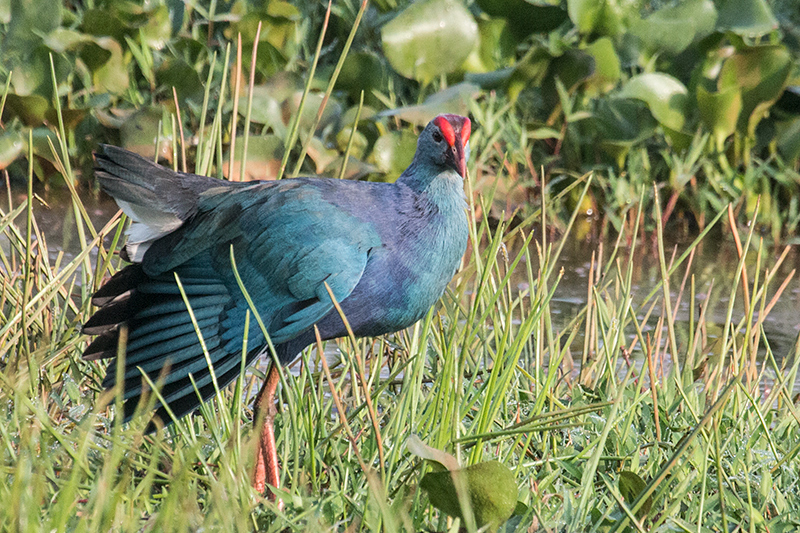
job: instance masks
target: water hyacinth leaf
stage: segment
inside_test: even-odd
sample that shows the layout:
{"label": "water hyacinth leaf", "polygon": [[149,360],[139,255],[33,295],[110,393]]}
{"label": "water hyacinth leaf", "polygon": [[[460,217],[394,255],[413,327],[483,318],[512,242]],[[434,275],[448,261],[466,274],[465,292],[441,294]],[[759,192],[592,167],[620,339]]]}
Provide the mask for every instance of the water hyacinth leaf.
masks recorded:
{"label": "water hyacinth leaf", "polygon": [[603,37],[593,42],[584,51],[593,58],[595,67],[593,73],[587,81],[586,85],[590,92],[595,94],[608,92],[615,87],[621,76],[621,68],[619,58],[614,48],[613,42],[607,37]]}
{"label": "water hyacinth leaf", "polygon": [[64,28],[58,28],[51,32],[44,37],[44,43],[48,48],[57,53],[63,53],[69,50],[73,50],[78,48],[85,43],[93,41],[92,36],[70,29]]}
{"label": "water hyacinth leaf", "polygon": [[[299,124],[299,131],[303,134],[311,128],[316,118],[316,116],[323,102],[324,95],[319,93],[309,93],[306,97]],[[342,112],[342,105],[335,99],[332,96],[327,102],[320,120],[315,130],[315,134],[320,135],[327,126],[338,122]],[[294,116],[297,112],[302,98],[302,91],[297,91],[284,101],[282,106],[285,122],[290,124],[290,118]]]}
{"label": "water hyacinth leaf", "polygon": [[741,89],[742,97],[742,109],[738,123],[738,129],[752,135],[758,122],[769,112],[769,108],[780,96],[789,82],[793,63],[791,55],[782,45],[768,45],[741,49],[725,61],[719,74],[720,88],[735,85]]}
{"label": "water hyacinth leaf", "polygon": [[[279,172],[281,160],[284,152],[284,145],[281,138],[273,134],[257,136],[250,136],[248,141],[246,167],[243,181],[275,179]],[[243,159],[244,141],[244,136],[240,135],[236,137],[233,171],[233,176],[228,175],[230,168],[229,164],[230,152],[226,153],[222,170],[226,178],[239,180],[241,175],[241,163]]]}
{"label": "water hyacinth leaf", "polygon": [[121,142],[121,146],[126,149],[137,153],[150,159],[154,158],[154,145],[157,137],[161,137],[160,155],[171,155],[171,150],[165,150],[171,139],[159,133],[159,123],[164,124],[165,109],[154,107],[144,107],[129,115],[119,126]]}
{"label": "water hyacinth leaf", "polygon": [[604,140],[619,142],[634,143],[642,141],[651,136],[657,125],[656,121],[644,103],[634,100],[608,98],[600,101],[593,115],[593,121],[598,131],[600,137]]}
{"label": "water hyacinth leaf", "polygon": [[581,33],[591,33],[597,23],[604,5],[603,1],[598,2],[590,0],[568,0],[567,3],[569,17]]}
{"label": "water hyacinth leaf", "polygon": [[509,66],[508,68],[500,69],[491,72],[481,73],[465,73],[464,81],[478,86],[483,90],[497,90],[505,87],[510,79],[515,69]]}
{"label": "water hyacinth leaf", "polygon": [[56,164],[56,159],[50,146],[58,146],[58,139],[54,131],[47,127],[39,127],[33,128],[31,135],[33,146],[33,153],[37,156],[51,163],[55,166]]}
{"label": "water hyacinth leaf", "polygon": [[165,5],[160,5],[147,12],[147,21],[145,25],[140,28],[140,33],[145,43],[153,49],[160,50],[164,47],[171,36],[172,32],[172,26],[169,8]]}
{"label": "water hyacinth leaf", "polygon": [[[338,152],[334,149],[328,147],[320,138],[315,136],[311,140],[308,145],[307,152],[308,157],[313,161],[315,166],[314,173],[317,174],[323,174],[326,170],[332,166],[339,156]],[[305,137],[305,135],[301,135],[301,137]]]}
{"label": "water hyacinth leaf", "polygon": [[22,51],[29,50],[41,42],[43,36],[60,27],[62,18],[62,3],[48,0],[11,0],[9,6],[10,14],[9,21],[2,44],[4,56],[15,51]]}
{"label": "water hyacinth leaf", "polygon": [[[619,474],[618,485],[620,493],[628,505],[629,505],[646,489],[647,485],[643,479],[635,473],[630,471],[621,471]],[[652,496],[642,504],[636,514],[640,518],[647,516],[652,504]]]}
{"label": "water hyacinth leaf", "polygon": [[369,142],[365,135],[357,130],[355,132],[351,126],[345,127],[336,134],[336,144],[339,151],[343,153],[346,150],[352,136],[352,143],[350,153],[351,156],[359,159],[364,155],[369,144]]}
{"label": "water hyacinth leaf", "polygon": [[464,82],[447,88],[428,97],[422,105],[406,106],[381,112],[378,116],[395,116],[418,126],[423,126],[439,114],[447,113],[464,115],[468,114],[469,104],[473,98],[480,93],[480,88],[472,83]]}
{"label": "water hyacinth leaf", "polygon": [[31,50],[27,50],[21,55],[13,50],[8,50],[9,54],[3,56],[5,68],[11,71],[11,85],[13,92],[21,96],[27,96],[37,94],[48,96],[52,93],[52,82],[50,76],[50,67],[48,51],[44,46],[38,45]]}
{"label": "water hyacinth leaf", "polygon": [[42,96],[37,94],[22,96],[11,93],[8,94],[3,112],[4,120],[11,116],[17,116],[26,126],[35,126],[43,123],[47,112],[50,106],[48,100]]}
{"label": "water hyacinth leaf", "polygon": [[647,48],[654,52],[673,54],[677,54],[683,51],[693,42],[708,35],[714,31],[717,18],[717,12],[713,2],[709,0],[688,0],[683,2],[660,9],[645,19],[634,19],[630,26],[631,33],[641,39]]}
{"label": "water hyacinth leaf", "polygon": [[785,125],[780,126],[778,132],[778,149],[780,153],[787,162],[796,162],[800,157],[800,116]]}
{"label": "water hyacinth leaf", "polygon": [[637,100],[618,99],[604,99],[599,102],[591,120],[597,132],[601,148],[614,158],[620,169],[624,167],[625,160],[630,149],[635,145],[650,137],[654,132],[658,124],[644,103]]}
{"label": "water hyacinth leaf", "polygon": [[729,31],[743,36],[754,37],[764,35],[778,28],[778,22],[769,6],[765,0],[726,0],[719,3],[716,28],[721,31]]}
{"label": "water hyacinth leaf", "polygon": [[84,12],[80,29],[85,33],[96,36],[108,36],[112,37],[118,41],[124,41],[125,36],[130,33],[127,25],[121,20],[119,15],[116,10],[104,8],[94,8]]}
{"label": "water hyacinth leaf", "polygon": [[712,92],[699,85],[697,89],[697,100],[700,117],[704,125],[712,134],[717,150],[722,150],[726,139],[735,132],[737,123],[742,106],[741,92],[738,87],[729,87],[716,92]]}
{"label": "water hyacinth leaf", "polygon": [[558,83],[562,84],[568,94],[572,94],[575,89],[594,74],[596,66],[593,56],[583,50],[568,50],[552,60],[550,69],[542,85],[543,96],[549,105],[557,106],[561,97],[558,93]]}
{"label": "water hyacinth leaf", "polygon": [[129,83],[127,68],[127,62],[119,43],[111,37],[99,37],[81,48],[81,57],[92,72],[96,91],[119,94],[128,89]]}
{"label": "water hyacinth leaf", "polygon": [[688,92],[685,86],[678,80],[671,76],[661,73],[649,73],[636,76],[630,79],[619,93],[619,97],[637,99],[645,102],[653,115],[659,123],[671,129],[678,131],[682,130],[686,120],[689,108]]}
{"label": "water hyacinth leaf", "polygon": [[255,39],[259,23],[263,24],[260,37],[262,42],[267,42],[285,57],[292,57],[297,49],[297,27],[303,17],[298,8],[287,2],[279,1],[273,1],[268,3],[266,10],[251,12],[241,17],[241,19],[229,26],[224,33],[229,40],[235,42],[240,32],[246,48],[250,49]]}
{"label": "water hyacinth leaf", "polygon": [[468,10],[457,0],[425,0],[410,5],[395,18],[384,26],[381,32],[383,50],[392,67],[403,76],[421,81],[426,84],[441,75],[450,73],[458,69],[462,65],[478,42],[478,31],[477,24]]}
{"label": "water hyacinth leaf", "polygon": [[508,24],[506,20],[498,18],[478,21],[479,43],[472,51],[463,65],[464,71],[474,73],[483,73],[509,66],[514,57],[517,42],[512,37],[508,29]]}
{"label": "water hyacinth leaf", "polygon": [[[283,53],[271,43],[263,40],[258,43],[256,61],[256,69],[257,73],[266,78],[268,78],[282,71],[287,63],[287,59]],[[243,67],[248,73],[251,68],[252,56],[249,54],[243,54]],[[246,47],[251,49],[251,46]]]}
{"label": "water hyacinth leaf", "polygon": [[5,169],[23,153],[26,144],[24,136],[20,132],[14,131],[8,131],[0,135],[0,169]]}
{"label": "water hyacinth leaf", "polygon": [[378,138],[367,161],[375,166],[382,172],[386,174],[385,179],[388,181],[394,181],[412,161],[416,148],[416,135],[408,129],[400,131],[393,131],[385,134]]}
{"label": "water hyacinth leaf", "polygon": [[520,41],[533,33],[546,33],[556,29],[569,18],[568,12],[557,5],[539,4],[523,0],[477,0],[477,4],[484,12],[492,17],[498,17],[507,19],[510,32],[516,41]]}
{"label": "water hyacinth leaf", "polygon": [[[274,92],[270,86],[257,85],[252,88],[253,93],[252,97],[253,101],[250,118],[251,122],[271,127],[274,132],[283,136],[285,129],[280,102],[273,96]],[[240,100],[239,114],[243,117],[247,115],[247,106],[243,106]]]}
{"label": "water hyacinth leaf", "polygon": [[476,525],[478,528],[487,527],[488,531],[496,531],[513,513],[517,505],[518,490],[513,473],[504,465],[498,461],[486,461],[462,469],[428,473],[422,478],[420,485],[427,493],[432,505],[450,516],[463,518],[462,512],[453,478],[454,475],[466,476],[466,486]]}
{"label": "water hyacinth leaf", "polygon": [[567,5],[569,17],[582,34],[596,34],[613,37],[619,35],[625,31],[624,21],[627,17],[626,8],[632,12],[636,9],[634,4],[622,5],[618,0],[567,0]]}
{"label": "water hyacinth leaf", "polygon": [[197,72],[185,61],[179,58],[171,57],[164,60],[155,73],[157,83],[171,96],[173,87],[174,87],[180,100],[193,100],[198,102],[202,101],[204,90],[203,84]]}
{"label": "water hyacinth leaf", "polygon": [[336,89],[345,91],[353,101],[358,101],[362,91],[364,91],[365,102],[376,104],[380,101],[374,96],[373,91],[385,89],[388,81],[387,67],[378,55],[368,52],[356,52],[347,54],[336,83]]}
{"label": "water hyacinth leaf", "polygon": [[546,76],[551,63],[553,59],[552,55],[543,47],[536,46],[530,49],[525,55],[515,66],[508,80],[508,93],[509,97],[512,101],[516,100],[520,92],[527,87],[540,85]]}

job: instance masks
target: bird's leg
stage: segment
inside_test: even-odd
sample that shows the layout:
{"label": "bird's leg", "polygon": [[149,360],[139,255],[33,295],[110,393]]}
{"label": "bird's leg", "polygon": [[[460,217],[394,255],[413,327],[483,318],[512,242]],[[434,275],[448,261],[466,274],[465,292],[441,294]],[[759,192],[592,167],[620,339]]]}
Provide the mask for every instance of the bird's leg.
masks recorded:
{"label": "bird's leg", "polygon": [[[255,403],[254,424],[261,424],[253,483],[253,487],[262,495],[268,484],[276,488],[279,483],[279,470],[273,424],[275,416],[277,412],[274,399],[277,386],[280,381],[279,370],[272,362],[267,377],[256,399]],[[276,495],[272,492],[269,497],[274,501]]]}

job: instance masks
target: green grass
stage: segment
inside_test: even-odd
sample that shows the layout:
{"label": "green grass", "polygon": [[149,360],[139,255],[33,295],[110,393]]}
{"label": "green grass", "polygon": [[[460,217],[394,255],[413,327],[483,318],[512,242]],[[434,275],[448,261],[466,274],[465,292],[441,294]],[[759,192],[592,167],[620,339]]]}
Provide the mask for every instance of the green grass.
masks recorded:
{"label": "green grass", "polygon": [[[89,225],[76,195],[74,206],[85,246],[78,256],[49,263],[32,208],[33,200],[3,210],[0,226],[9,249],[3,252],[0,400],[2,470],[0,524],[8,531],[248,531],[252,530],[449,531],[456,527],[432,508],[417,485],[425,469],[404,443],[412,433],[431,446],[452,452],[464,465],[497,458],[514,471],[525,511],[511,519],[507,530],[578,531],[722,531],[735,526],[742,531],[790,531],[800,524],[797,490],[800,415],[792,397],[797,370],[796,354],[778,354],[784,365],[779,367],[761,330],[764,311],[781,292],[780,281],[769,276],[775,265],[752,264],[744,258],[754,245],[752,234],[742,235],[742,264],[748,265],[748,315],[737,325],[730,314],[714,354],[700,350],[705,311],[693,318],[688,343],[678,339],[671,313],[677,302],[663,297],[680,286],[679,298],[696,302],[694,280],[682,285],[687,260],[669,265],[661,245],[662,285],[639,310],[629,304],[637,253],[634,230],[631,249],[613,248],[606,264],[595,265],[587,291],[592,297],[568,327],[554,332],[550,298],[558,292],[560,243],[548,243],[532,224],[545,221],[542,213],[512,228],[480,218],[471,227],[471,247],[442,304],[413,328],[388,338],[338,341],[342,362],[325,372],[313,350],[304,352],[301,366],[285,378],[277,427],[285,508],[283,512],[249,488],[254,448],[250,427],[252,396],[261,372],[245,375],[241,388],[229,387],[197,414],[152,436],[143,436],[146,415],[123,427],[113,421],[115,395],[99,390],[104,369],[79,357],[86,342],[78,327],[90,314],[89,294],[120,262],[111,252],[119,245],[123,225],[117,217],[101,230]],[[653,305],[664,321],[654,338],[642,335],[639,317]],[[741,280],[718,289],[742,300]],[[525,278],[531,290],[518,293],[511,285],[512,276]],[[574,370],[569,349],[583,352],[582,371]],[[644,482],[631,489],[623,472],[633,472]],[[769,354],[763,365],[753,363],[759,347]],[[629,368],[621,354],[629,354],[639,365]],[[704,373],[696,380],[692,370],[703,361]],[[665,360],[673,353],[685,364],[671,365]],[[578,332],[584,333],[584,346],[575,345]]]}
{"label": "green grass", "polygon": [[[585,175],[557,195],[542,184],[543,208],[524,220],[489,220],[494,191],[473,195],[474,182],[465,183],[473,212],[469,252],[441,304],[411,329],[386,338],[338,341],[342,362],[326,369],[313,349],[303,353],[300,365],[284,376],[276,428],[281,465],[283,510],[249,488],[255,442],[251,433],[252,399],[264,369],[252,370],[193,415],[153,435],[144,435],[147,410],[125,427],[114,421],[119,399],[99,387],[105,368],[80,358],[87,341],[79,327],[91,314],[90,295],[121,264],[114,252],[123,242],[124,218],[115,217],[102,228],[94,228],[74,189],[72,209],[82,252],[50,262],[45,239],[36,221],[32,188],[25,202],[0,210],[2,288],[0,292],[0,502],[0,528],[5,531],[458,531],[459,524],[440,514],[417,487],[427,467],[404,444],[412,433],[430,446],[451,452],[465,465],[496,458],[515,472],[521,506],[504,531],[795,531],[800,525],[800,414],[793,398],[799,360],[796,354],[773,354],[762,328],[763,319],[785,288],[774,264],[761,264],[760,244],[751,232],[739,237],[733,215],[724,209],[705,225],[707,231],[724,224],[740,239],[741,257],[736,280],[715,290],[731,297],[720,341],[706,347],[706,305],[692,275],[692,247],[673,261],[665,249],[658,195],[644,190],[640,205],[656,206],[627,223],[602,262],[593,263],[586,289],[589,301],[566,327],[555,330],[552,299],[559,289],[561,251],[579,214],[576,210],[567,223],[557,223],[552,208],[569,195],[580,206],[593,178]],[[641,219],[655,227],[662,278],[642,304],[632,305],[633,273],[644,251],[637,241]],[[218,117],[201,143],[198,159],[210,173],[221,161],[222,126]],[[489,135],[475,139],[471,164],[502,159]],[[65,177],[72,176],[62,123],[52,151]],[[693,303],[688,335],[679,335],[674,315],[678,300]],[[644,316],[663,316],[654,333],[643,334]],[[744,301],[745,318],[734,321],[733,302]],[[550,243],[549,226],[556,223],[563,238]],[[759,350],[768,353],[763,364],[755,363]],[[578,370],[571,353],[582,353]],[[515,289],[521,279],[529,289]]]}

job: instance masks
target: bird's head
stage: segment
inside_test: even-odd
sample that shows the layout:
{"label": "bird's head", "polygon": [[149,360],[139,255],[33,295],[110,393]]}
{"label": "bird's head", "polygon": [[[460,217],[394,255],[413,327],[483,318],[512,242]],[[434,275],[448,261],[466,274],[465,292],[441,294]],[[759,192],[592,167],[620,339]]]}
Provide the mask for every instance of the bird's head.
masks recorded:
{"label": "bird's head", "polygon": [[426,127],[419,138],[417,148],[417,159],[440,168],[455,170],[463,179],[466,174],[466,161],[469,155],[469,139],[471,131],[471,123],[469,118],[452,114],[442,114],[433,119]]}

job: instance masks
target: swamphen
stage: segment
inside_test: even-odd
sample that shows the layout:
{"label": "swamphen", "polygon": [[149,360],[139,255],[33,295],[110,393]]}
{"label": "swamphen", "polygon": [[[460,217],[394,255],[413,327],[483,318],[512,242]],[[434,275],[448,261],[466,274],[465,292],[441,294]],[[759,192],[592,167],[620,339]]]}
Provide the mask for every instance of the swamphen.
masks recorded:
{"label": "swamphen", "polygon": [[[282,364],[287,364],[316,339],[314,325],[324,341],[348,334],[327,290],[328,285],[357,336],[375,336],[404,329],[422,318],[441,296],[460,263],[467,244],[468,228],[463,184],[471,125],[469,118],[443,114],[431,121],[420,135],[414,160],[394,184],[297,177],[280,181],[232,182],[169,170],[123,149],[103,145],[96,155],[96,175],[102,187],[132,220],[123,256],[132,263],[112,277],[94,295],[92,303],[100,308],[83,327],[84,334],[99,335],[84,351],[85,359],[115,358],[122,323],[128,330],[124,375],[124,420],[129,420],[144,393],[142,371],[155,382],[166,368],[161,394],[166,405],[158,402],[156,414],[166,424],[191,412],[203,401],[214,395],[215,388],[207,360],[175,278],[179,278],[192,309],[221,388],[237,377],[240,370],[247,302],[237,282],[230,256],[267,330]],[[266,409],[253,484],[262,493],[266,483],[278,486],[278,466],[273,433],[274,395],[278,381],[277,368],[272,367],[256,402],[257,412]],[[249,320],[247,365],[267,349],[267,342],[255,319]],[[114,359],[109,364],[103,386],[110,388],[116,383]]]}

